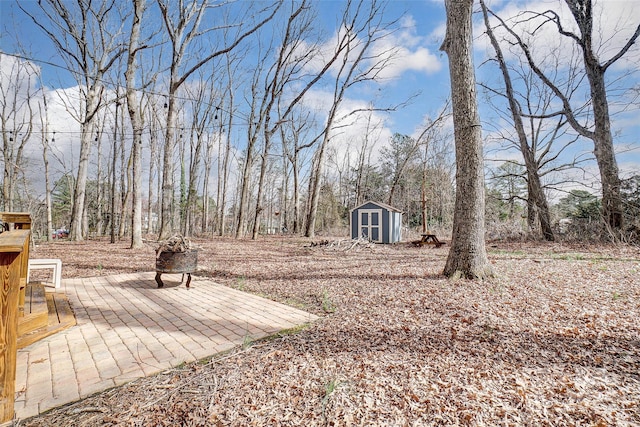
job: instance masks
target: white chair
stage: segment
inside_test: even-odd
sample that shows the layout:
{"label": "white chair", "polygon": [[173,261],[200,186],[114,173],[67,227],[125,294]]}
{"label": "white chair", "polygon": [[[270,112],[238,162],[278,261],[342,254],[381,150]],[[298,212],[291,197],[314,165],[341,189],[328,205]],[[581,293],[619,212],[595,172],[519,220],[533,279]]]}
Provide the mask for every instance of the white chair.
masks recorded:
{"label": "white chair", "polygon": [[29,283],[30,270],[45,269],[53,269],[53,283],[55,288],[59,290],[61,283],[61,275],[62,263],[60,259],[29,259],[28,262],[27,283]]}

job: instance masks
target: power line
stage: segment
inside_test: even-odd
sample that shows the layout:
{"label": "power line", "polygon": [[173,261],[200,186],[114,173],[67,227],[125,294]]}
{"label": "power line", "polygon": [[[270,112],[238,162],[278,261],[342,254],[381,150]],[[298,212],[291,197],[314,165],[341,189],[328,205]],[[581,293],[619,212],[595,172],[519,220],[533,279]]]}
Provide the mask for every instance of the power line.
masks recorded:
{"label": "power line", "polygon": [[[83,76],[80,72],[53,62],[40,59],[37,59],[14,53],[8,53],[0,51],[0,54],[16,58],[25,61],[42,64],[61,69],[66,71],[76,76]],[[175,99],[185,102],[201,102],[210,107],[215,107],[217,111],[221,111],[230,115],[231,115],[231,112],[221,107],[219,102],[217,104],[200,100],[182,95],[173,94]],[[102,83],[110,87],[124,87],[120,82],[115,82],[109,79],[102,78],[100,79],[93,79],[94,81]],[[138,88],[137,91],[142,92],[144,95],[167,98],[167,94],[154,91],[145,90]],[[248,122],[248,115],[242,114],[235,112],[233,116]]]}

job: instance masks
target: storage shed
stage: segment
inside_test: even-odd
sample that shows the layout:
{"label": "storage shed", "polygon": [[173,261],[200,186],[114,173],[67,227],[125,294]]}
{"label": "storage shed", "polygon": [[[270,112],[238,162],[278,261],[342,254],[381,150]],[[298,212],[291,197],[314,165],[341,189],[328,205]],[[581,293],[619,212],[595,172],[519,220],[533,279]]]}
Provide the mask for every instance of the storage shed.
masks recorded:
{"label": "storage shed", "polygon": [[352,239],[365,238],[373,242],[382,243],[395,243],[401,240],[402,216],[402,212],[395,208],[386,204],[372,201],[368,201],[363,204],[355,208],[350,211],[350,227]]}

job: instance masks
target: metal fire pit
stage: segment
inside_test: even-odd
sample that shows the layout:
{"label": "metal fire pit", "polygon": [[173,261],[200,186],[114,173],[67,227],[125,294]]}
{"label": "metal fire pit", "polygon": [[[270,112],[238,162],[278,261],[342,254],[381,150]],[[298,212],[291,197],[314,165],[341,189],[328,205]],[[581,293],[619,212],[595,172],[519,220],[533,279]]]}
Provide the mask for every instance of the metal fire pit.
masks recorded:
{"label": "metal fire pit", "polygon": [[197,269],[197,259],[198,249],[192,249],[184,252],[161,251],[157,254],[156,261],[156,275],[155,280],[158,284],[158,288],[162,288],[164,285],[161,279],[161,274],[166,273],[175,274],[182,273],[181,284],[184,280],[184,276],[187,275],[186,287],[189,288],[191,280],[191,273]]}

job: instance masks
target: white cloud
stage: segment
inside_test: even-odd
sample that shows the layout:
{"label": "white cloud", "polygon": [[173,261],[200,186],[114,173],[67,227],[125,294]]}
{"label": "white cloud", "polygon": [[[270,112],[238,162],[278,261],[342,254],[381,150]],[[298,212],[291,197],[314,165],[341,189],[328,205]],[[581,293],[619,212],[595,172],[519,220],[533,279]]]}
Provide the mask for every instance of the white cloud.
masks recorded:
{"label": "white cloud", "polygon": [[413,71],[422,72],[426,74],[434,73],[438,71],[442,68],[442,64],[437,56],[430,52],[430,50],[424,47],[419,47],[412,51],[406,48],[400,47],[390,65],[386,66],[380,76],[384,79],[396,79],[402,76],[406,71]]}
{"label": "white cloud", "polygon": [[[428,47],[426,38],[417,35],[416,22],[411,15],[405,15],[399,22],[399,27],[379,38],[374,42],[366,56],[369,58],[364,65],[371,67],[380,62],[385,63],[384,67],[378,75],[380,84],[400,78],[407,71],[420,72],[426,74],[432,74],[442,70],[442,64],[439,55],[432,53]],[[318,47],[318,54],[307,64],[307,68],[315,72],[321,70],[327,60],[334,54],[339,38],[343,36],[345,30],[343,26],[328,39]],[[364,40],[358,39],[353,42],[354,49],[359,49]],[[302,51],[311,50],[311,45],[302,44],[298,50]],[[335,76],[339,70],[336,64],[330,71],[331,75]],[[352,58],[356,57],[354,50],[350,54]]]}
{"label": "white cloud", "polygon": [[[531,19],[534,15],[552,11],[557,15],[564,30],[579,34],[575,20],[564,1],[556,0],[534,1],[487,2],[489,7],[509,25],[511,25],[529,46],[537,62],[542,63],[547,58],[559,56],[564,63],[576,46],[571,39],[560,35],[556,25],[550,22],[543,25],[543,18]],[[606,62],[622,48],[632,35],[640,21],[640,2],[627,0],[602,0],[593,2],[594,27],[593,32],[593,46],[601,62]],[[617,68],[637,68],[638,57],[640,56],[640,47],[637,42],[633,48],[616,64]],[[486,37],[478,37],[476,47],[488,51],[492,57],[494,53]],[[476,25],[475,34],[480,35],[485,31],[483,20],[479,16]],[[495,30],[499,38],[505,34],[505,30]],[[497,24],[496,20],[492,19],[493,24]],[[505,51],[505,56],[510,53]]]}
{"label": "white cloud", "polygon": [[384,68],[381,77],[385,79],[396,79],[402,76],[402,74],[408,71],[415,71],[430,74],[440,71],[442,66],[439,56],[434,54],[425,46],[426,42],[425,38],[418,35],[415,20],[411,15],[405,15],[400,21],[400,29],[387,35],[376,42],[373,48],[374,55],[387,56],[389,59],[389,65]]}

